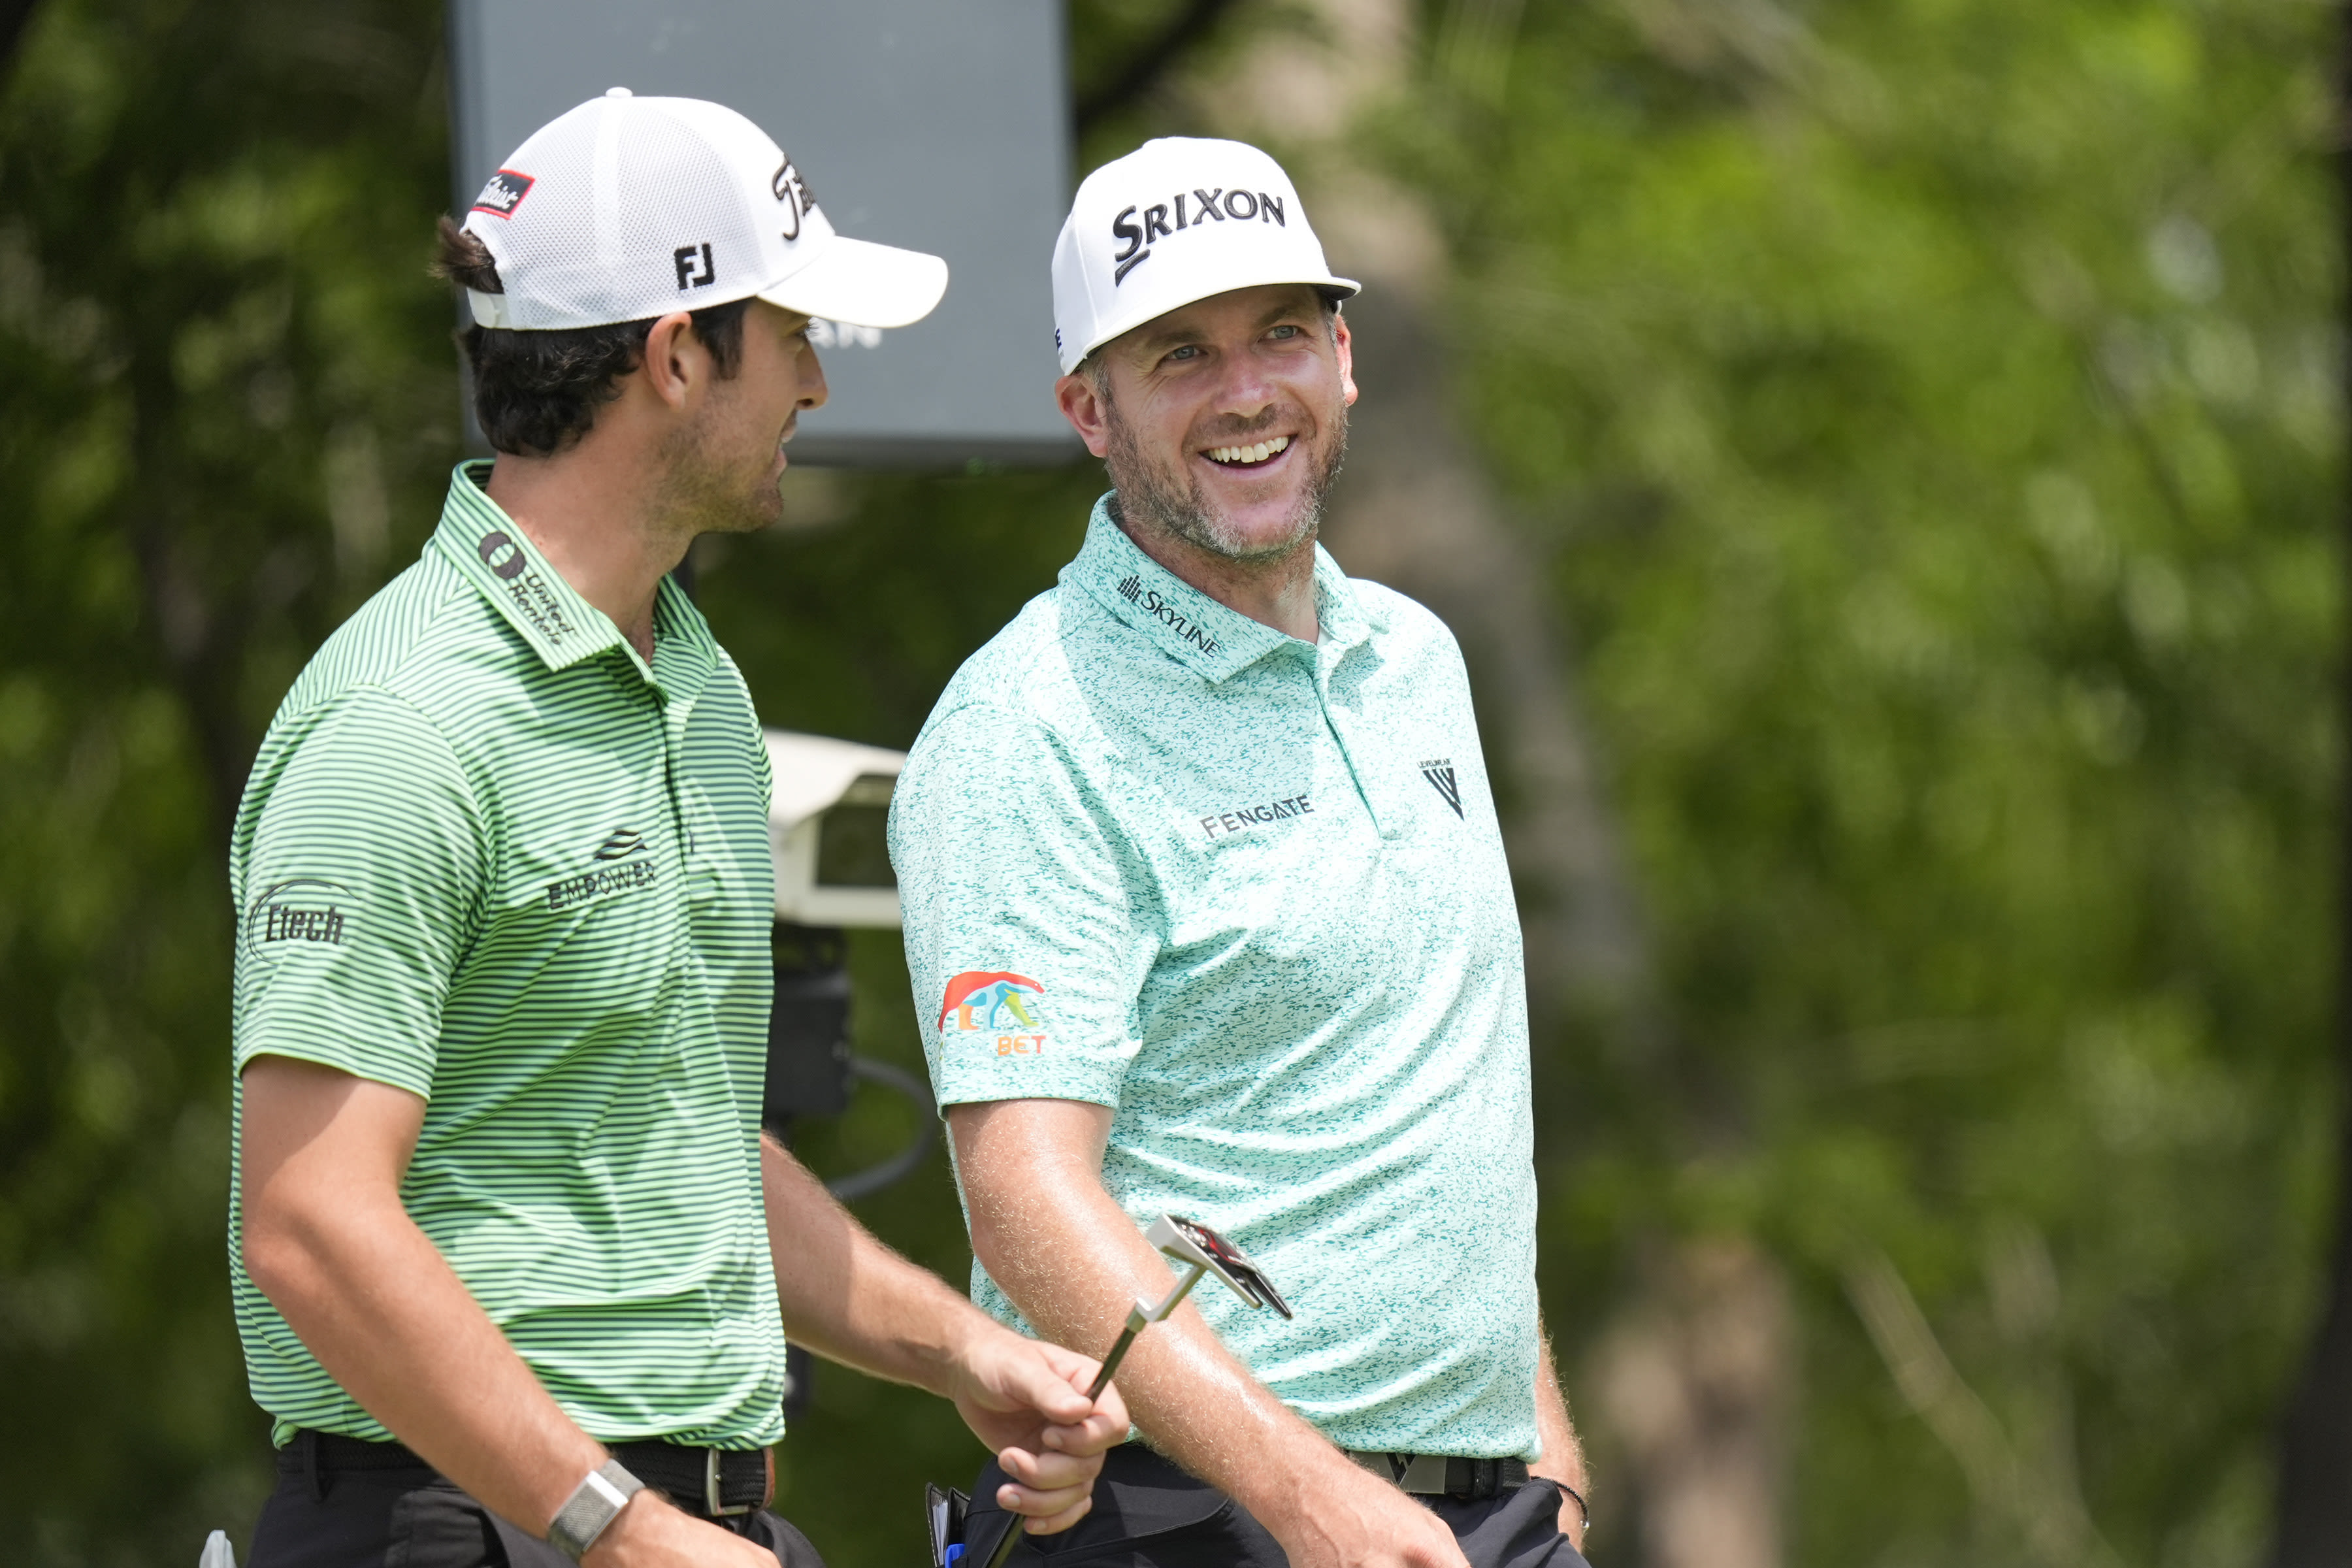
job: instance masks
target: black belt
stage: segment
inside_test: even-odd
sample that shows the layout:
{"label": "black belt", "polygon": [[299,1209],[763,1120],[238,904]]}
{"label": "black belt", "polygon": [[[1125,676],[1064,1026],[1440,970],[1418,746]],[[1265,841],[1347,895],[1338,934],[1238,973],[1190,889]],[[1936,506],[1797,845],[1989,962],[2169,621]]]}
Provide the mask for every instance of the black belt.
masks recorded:
{"label": "black belt", "polygon": [[[694,1447],[660,1441],[638,1441],[607,1445],[610,1454],[642,1482],[667,1494],[670,1500],[689,1511],[713,1517],[747,1513],[766,1504],[772,1493],[770,1458],[766,1449],[730,1450]],[[315,1492],[328,1478],[342,1473],[408,1470],[431,1473],[434,1468],[423,1458],[397,1442],[376,1442],[305,1429],[298,1433],[284,1451],[311,1477]]]}
{"label": "black belt", "polygon": [[1529,1472],[1526,1461],[1517,1458],[1472,1458],[1460,1457],[1348,1450],[1349,1457],[1360,1467],[1413,1494],[1448,1496],[1468,1501],[1495,1498],[1527,1483]]}

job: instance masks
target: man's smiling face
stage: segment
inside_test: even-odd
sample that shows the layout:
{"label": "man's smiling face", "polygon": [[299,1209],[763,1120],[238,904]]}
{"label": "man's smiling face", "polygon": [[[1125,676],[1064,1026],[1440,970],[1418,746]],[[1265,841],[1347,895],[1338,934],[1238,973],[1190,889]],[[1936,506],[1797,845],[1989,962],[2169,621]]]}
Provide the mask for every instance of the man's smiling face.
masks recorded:
{"label": "man's smiling face", "polygon": [[1188,304],[1133,330],[1098,350],[1098,364],[1064,377],[1055,388],[1062,409],[1095,455],[1106,458],[1129,524],[1162,531],[1202,551],[1239,563],[1285,558],[1316,537],[1322,500],[1345,451],[1347,408],[1356,399],[1348,329],[1307,285],[1265,285],[1235,290]]}

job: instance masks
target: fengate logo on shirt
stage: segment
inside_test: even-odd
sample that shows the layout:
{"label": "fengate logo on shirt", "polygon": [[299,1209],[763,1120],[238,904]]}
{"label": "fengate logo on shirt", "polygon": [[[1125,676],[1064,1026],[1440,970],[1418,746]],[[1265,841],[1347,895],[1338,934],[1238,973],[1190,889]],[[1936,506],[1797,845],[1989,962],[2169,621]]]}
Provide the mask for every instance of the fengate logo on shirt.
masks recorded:
{"label": "fengate logo on shirt", "polygon": [[1199,818],[1199,825],[1208,838],[1213,842],[1221,831],[1228,835],[1243,832],[1251,827],[1313,814],[1313,806],[1308,796],[1301,795],[1259,805],[1246,805],[1229,812],[1213,814]]}
{"label": "fengate logo on shirt", "polygon": [[945,1039],[978,1034],[985,1044],[992,1036],[997,1056],[1042,1055],[1047,1043],[1041,1002],[1045,987],[1034,979],[1009,972],[964,972],[951,978],[945,990],[939,1026]]}

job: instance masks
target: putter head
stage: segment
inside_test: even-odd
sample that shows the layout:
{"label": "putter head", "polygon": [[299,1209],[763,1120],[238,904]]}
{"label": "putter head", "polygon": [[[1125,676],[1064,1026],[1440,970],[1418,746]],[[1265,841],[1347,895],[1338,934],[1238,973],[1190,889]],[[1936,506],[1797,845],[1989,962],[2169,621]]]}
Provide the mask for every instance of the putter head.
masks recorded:
{"label": "putter head", "polygon": [[1295,1314],[1257,1266],[1239,1247],[1202,1224],[1164,1214],[1146,1229],[1146,1239],[1164,1255],[1184,1266],[1203,1268],[1252,1309],[1270,1305],[1286,1320]]}

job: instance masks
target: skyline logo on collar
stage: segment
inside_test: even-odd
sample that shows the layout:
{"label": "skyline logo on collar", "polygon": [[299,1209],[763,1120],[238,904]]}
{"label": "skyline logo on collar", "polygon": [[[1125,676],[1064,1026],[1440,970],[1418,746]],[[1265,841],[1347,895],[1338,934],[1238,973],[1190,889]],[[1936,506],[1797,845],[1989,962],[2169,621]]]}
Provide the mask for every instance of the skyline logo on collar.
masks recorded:
{"label": "skyline logo on collar", "polygon": [[1117,585],[1120,596],[1157,618],[1184,640],[1192,643],[1205,655],[1215,655],[1223,645],[1172,605],[1164,602],[1157,591],[1144,589],[1139,574],[1131,574]]}
{"label": "skyline logo on collar", "polygon": [[954,976],[947,984],[938,1024],[943,1037],[975,1034],[994,1038],[995,1055],[1042,1055],[1047,1041],[1041,999],[1045,988],[1039,981],[1011,972],[964,972]]}
{"label": "skyline logo on collar", "polygon": [[[1113,255],[1114,288],[1123,283],[1127,275],[1150,257],[1152,241],[1215,223],[1261,221],[1286,227],[1285,197],[1244,189],[1196,188],[1189,193],[1177,193],[1167,202],[1150,205],[1129,205],[1114,217],[1110,227],[1114,239],[1124,241],[1124,247]],[[1188,200],[1192,205],[1188,222]]]}
{"label": "skyline logo on collar", "polygon": [[1423,775],[1459,818],[1464,817],[1460,789],[1455,770],[1449,757],[1422,762],[1420,765]]}

